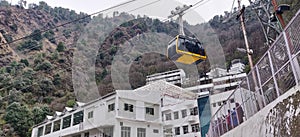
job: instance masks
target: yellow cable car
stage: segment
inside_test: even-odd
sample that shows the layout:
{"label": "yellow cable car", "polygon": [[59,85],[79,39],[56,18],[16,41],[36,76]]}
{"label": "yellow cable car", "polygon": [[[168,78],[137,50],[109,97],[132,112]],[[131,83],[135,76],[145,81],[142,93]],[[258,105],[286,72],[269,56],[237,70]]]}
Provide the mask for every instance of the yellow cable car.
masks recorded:
{"label": "yellow cable car", "polygon": [[205,50],[201,45],[201,43],[196,39],[188,37],[181,35],[177,35],[174,39],[170,41],[167,50],[167,57],[171,60],[185,64],[198,64],[207,58]]}

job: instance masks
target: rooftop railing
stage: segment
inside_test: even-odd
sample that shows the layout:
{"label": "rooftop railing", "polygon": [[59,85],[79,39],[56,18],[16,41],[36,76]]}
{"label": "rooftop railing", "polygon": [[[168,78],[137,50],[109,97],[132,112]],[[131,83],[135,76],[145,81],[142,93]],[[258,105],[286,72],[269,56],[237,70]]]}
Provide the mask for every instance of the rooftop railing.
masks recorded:
{"label": "rooftop railing", "polygon": [[262,57],[247,76],[238,86],[235,90],[222,105],[211,118],[209,130],[207,134],[208,137],[218,137],[233,129],[250,118],[260,110],[283,94],[294,86],[299,85],[300,71],[300,65],[299,67],[300,57],[300,9],[295,17],[294,17],[272,45]]}

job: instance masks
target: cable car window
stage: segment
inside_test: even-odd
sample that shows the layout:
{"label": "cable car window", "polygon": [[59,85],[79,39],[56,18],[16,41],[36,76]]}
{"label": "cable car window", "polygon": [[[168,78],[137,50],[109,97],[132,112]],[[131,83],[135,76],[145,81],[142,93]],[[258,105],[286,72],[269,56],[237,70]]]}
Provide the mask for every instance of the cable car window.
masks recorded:
{"label": "cable car window", "polygon": [[173,41],[169,43],[168,50],[168,56],[171,60],[176,54],[176,39],[173,40]]}
{"label": "cable car window", "polygon": [[185,39],[179,37],[178,40],[178,49],[183,51],[187,51],[186,48],[186,46]]}
{"label": "cable car window", "polygon": [[186,44],[186,49],[190,52],[192,53],[199,54],[199,50],[200,50],[198,46],[194,41],[186,40],[185,43],[186,43],[185,46]]}
{"label": "cable car window", "polygon": [[199,48],[199,53],[196,54],[200,54],[202,56],[206,56],[205,50],[204,49],[200,43],[197,43],[197,45]]}

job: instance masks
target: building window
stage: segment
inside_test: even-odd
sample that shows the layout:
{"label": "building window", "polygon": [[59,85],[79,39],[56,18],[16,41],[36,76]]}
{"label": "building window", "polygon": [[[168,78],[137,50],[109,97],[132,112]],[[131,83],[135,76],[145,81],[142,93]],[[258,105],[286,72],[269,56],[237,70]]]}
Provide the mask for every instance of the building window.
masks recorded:
{"label": "building window", "polygon": [[236,101],[233,99],[234,98],[230,99],[230,103],[234,103]]}
{"label": "building window", "polygon": [[187,110],[185,109],[183,110],[181,110],[182,116],[182,118],[185,118],[187,115]]}
{"label": "building window", "polygon": [[179,119],[179,115],[178,111],[177,111],[173,113],[174,115],[174,119]]}
{"label": "building window", "polygon": [[188,132],[188,125],[182,127],[183,129],[183,134],[187,134]]}
{"label": "building window", "polygon": [[84,133],[84,137],[89,137],[89,132],[85,132],[87,133]]}
{"label": "building window", "polygon": [[125,103],[124,106],[124,111],[134,112],[133,111],[133,106],[134,105]]}
{"label": "building window", "polygon": [[199,124],[193,124],[191,125],[192,129],[192,132],[199,132],[200,131],[199,128]]}
{"label": "building window", "polygon": [[54,122],[54,125],[53,132],[58,131],[60,130],[61,122],[61,120],[58,120]]}
{"label": "building window", "polygon": [[154,115],[154,108],[146,107],[146,114],[153,115]]}
{"label": "building window", "polygon": [[122,126],[121,129],[121,137],[130,137],[130,132],[131,128],[130,127],[126,127]]}
{"label": "building window", "polygon": [[80,111],[76,113],[73,115],[73,126],[78,124],[82,122],[83,122],[83,111]]}
{"label": "building window", "polygon": [[108,112],[116,110],[115,109],[115,103],[111,103],[113,104],[109,104],[108,107]]}
{"label": "building window", "polygon": [[37,137],[43,136],[43,134],[44,126],[38,128],[38,132]]}
{"label": "building window", "polygon": [[190,108],[190,115],[198,115],[198,107],[193,107],[195,108]]}
{"label": "building window", "polygon": [[88,112],[88,119],[94,118],[93,117],[93,111],[89,111],[91,112]]}
{"label": "building window", "polygon": [[52,123],[48,124],[47,124],[45,128],[45,135],[51,133],[51,131]]}
{"label": "building window", "polygon": [[146,137],[146,129],[144,128],[137,128],[137,137]]}
{"label": "building window", "polygon": [[175,135],[180,135],[180,127],[175,127]]}
{"label": "building window", "polygon": [[107,127],[103,129],[103,137],[113,137],[113,127]]}
{"label": "building window", "polygon": [[166,120],[166,121],[171,120],[172,120],[171,115],[171,113],[167,113],[169,114],[165,114]]}
{"label": "building window", "polygon": [[63,125],[62,129],[63,129],[67,128],[71,126],[71,116],[71,115],[64,118],[63,119]]}
{"label": "building window", "polygon": [[213,103],[213,107],[216,107],[216,103]]}
{"label": "building window", "polygon": [[157,129],[153,129],[153,133],[159,133],[159,130]]}
{"label": "building window", "polygon": [[221,106],[222,105],[221,102],[218,102],[218,106]]}
{"label": "building window", "polygon": [[172,128],[167,128],[169,129],[165,129],[164,132],[165,133],[168,135],[172,135]]}

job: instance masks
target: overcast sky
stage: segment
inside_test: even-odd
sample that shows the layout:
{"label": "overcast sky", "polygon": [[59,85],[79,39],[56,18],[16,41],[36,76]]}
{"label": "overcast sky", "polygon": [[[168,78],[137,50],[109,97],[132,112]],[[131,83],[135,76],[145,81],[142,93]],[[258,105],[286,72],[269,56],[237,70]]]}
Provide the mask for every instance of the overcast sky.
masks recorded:
{"label": "overcast sky", "polygon": [[[72,9],[78,12],[84,12],[90,14],[110,7],[129,0],[43,0],[49,5],[53,7],[62,7]],[[188,13],[190,15],[186,15],[186,18],[190,18],[195,21],[195,14],[199,15],[196,17],[201,17],[204,19],[198,19],[199,22],[207,21],[215,15],[219,15],[224,13],[224,11],[230,11],[234,0],[203,0],[202,4],[193,11]],[[144,14],[150,16],[157,16],[162,18],[166,18],[170,13],[170,11],[176,7],[176,6],[184,4],[191,5],[202,0],[162,0],[143,8],[133,11],[133,14]],[[117,10],[129,11],[150,3],[158,0],[137,0],[137,2],[125,6]],[[27,3],[37,3],[42,0],[27,0]],[[248,0],[242,0],[242,3],[248,5]],[[15,3],[19,0],[7,0],[13,2],[11,3]],[[235,5],[237,5],[237,0],[235,0]]]}

